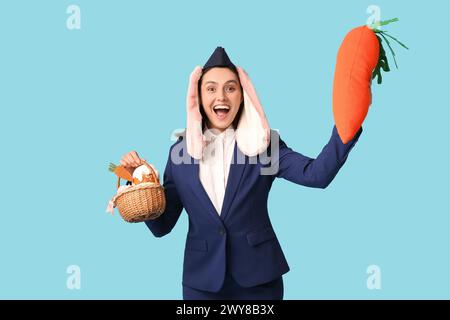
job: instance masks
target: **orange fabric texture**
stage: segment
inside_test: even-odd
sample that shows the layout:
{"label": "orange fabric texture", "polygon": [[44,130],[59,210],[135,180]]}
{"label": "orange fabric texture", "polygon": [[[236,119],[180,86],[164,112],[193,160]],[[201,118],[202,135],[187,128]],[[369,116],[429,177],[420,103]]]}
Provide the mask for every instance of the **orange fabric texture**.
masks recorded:
{"label": "orange fabric texture", "polygon": [[380,46],[379,42],[374,32],[366,26],[361,26],[350,31],[346,36],[338,52],[335,71],[333,90],[333,114],[338,133],[343,143],[346,144],[352,139],[361,126],[367,114],[372,101],[371,86],[372,73],[376,66],[379,58]]}

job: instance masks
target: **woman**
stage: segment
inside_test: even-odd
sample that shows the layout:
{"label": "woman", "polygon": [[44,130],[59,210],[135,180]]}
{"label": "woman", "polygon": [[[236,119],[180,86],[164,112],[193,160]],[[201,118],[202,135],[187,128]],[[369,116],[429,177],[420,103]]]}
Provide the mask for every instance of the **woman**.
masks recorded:
{"label": "woman", "polygon": [[[334,126],[330,140],[316,159],[309,158],[290,149],[269,126],[262,107],[251,82],[246,73],[232,63],[223,48],[218,47],[203,68],[197,67],[191,74],[187,98],[187,129],[171,148],[164,174],[164,184],[167,206],[165,212],[157,219],[145,222],[155,237],[161,237],[171,232],[184,207],[189,217],[189,228],[186,241],[183,271],[183,299],[283,299],[283,275],[290,270],[270,221],[267,206],[268,193],[275,178],[284,178],[297,184],[317,188],[326,188],[334,178],[361,134],[362,127],[348,144],[343,144]],[[121,158],[121,164],[132,170],[143,162],[136,152],[132,151]]]}

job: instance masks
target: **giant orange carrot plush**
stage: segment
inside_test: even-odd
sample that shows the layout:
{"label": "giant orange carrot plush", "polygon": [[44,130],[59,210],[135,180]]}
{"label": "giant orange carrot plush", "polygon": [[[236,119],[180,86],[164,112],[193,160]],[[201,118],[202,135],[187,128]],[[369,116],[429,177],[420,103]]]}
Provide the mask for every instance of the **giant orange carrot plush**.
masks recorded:
{"label": "giant orange carrot plush", "polygon": [[375,25],[370,27],[366,26],[361,26],[350,31],[345,38],[338,52],[335,73],[333,89],[333,113],[337,130],[341,139],[344,144],[348,143],[354,136],[361,126],[368,112],[369,107],[372,102],[371,85],[372,79],[378,77],[378,84],[382,84],[382,79],[381,70],[389,73],[390,70],[385,51],[382,44],[382,38],[384,39],[392,54],[396,65],[395,54],[389,42],[388,37],[394,40],[407,49],[407,47],[386,32],[377,28],[399,20],[397,19],[392,19]]}

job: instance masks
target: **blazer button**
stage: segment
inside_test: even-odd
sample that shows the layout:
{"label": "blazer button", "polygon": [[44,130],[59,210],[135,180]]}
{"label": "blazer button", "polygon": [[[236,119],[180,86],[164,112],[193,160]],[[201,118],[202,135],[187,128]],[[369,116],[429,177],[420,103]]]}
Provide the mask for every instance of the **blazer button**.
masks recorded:
{"label": "blazer button", "polygon": [[224,234],[225,236],[225,232],[226,233],[224,228],[219,228],[219,234],[223,236]]}

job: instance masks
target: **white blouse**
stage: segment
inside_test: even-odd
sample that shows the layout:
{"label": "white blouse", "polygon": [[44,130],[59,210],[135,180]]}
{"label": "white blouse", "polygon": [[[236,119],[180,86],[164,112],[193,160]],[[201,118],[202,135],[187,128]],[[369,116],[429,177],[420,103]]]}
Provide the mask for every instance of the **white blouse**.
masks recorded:
{"label": "white blouse", "polygon": [[216,134],[211,130],[206,129],[204,133],[207,143],[207,145],[204,151],[203,157],[199,162],[199,177],[201,182],[211,201],[220,216],[222,208],[231,162],[233,158],[235,143],[235,131],[232,126],[219,134]]}

